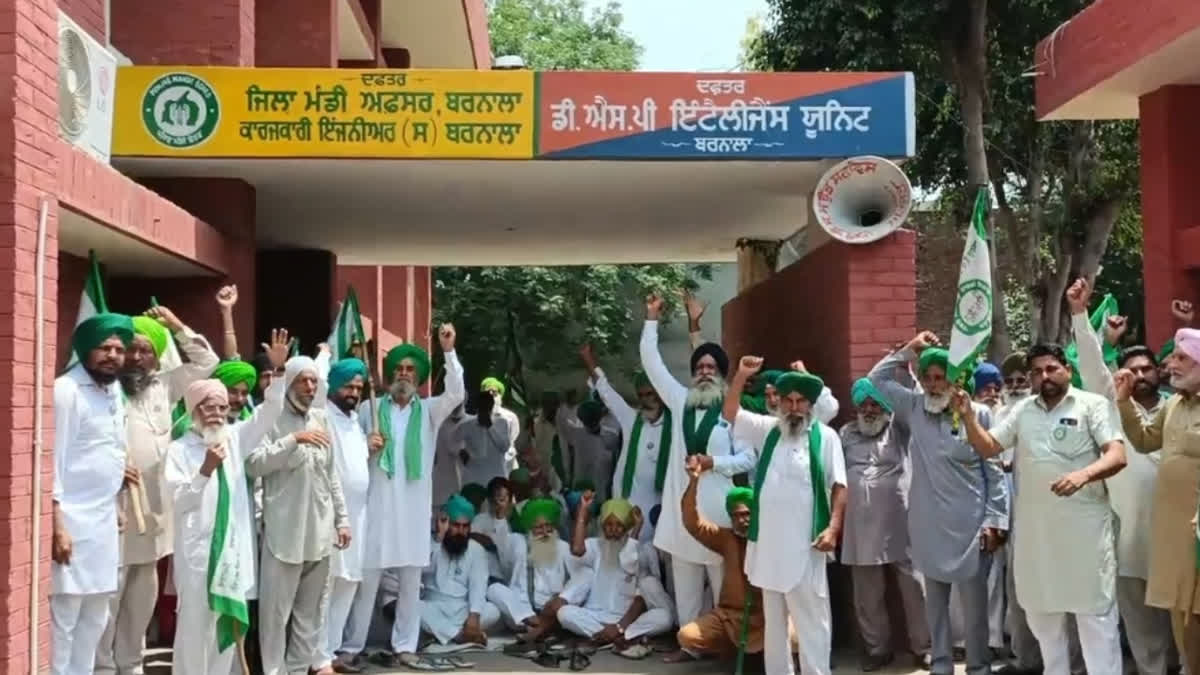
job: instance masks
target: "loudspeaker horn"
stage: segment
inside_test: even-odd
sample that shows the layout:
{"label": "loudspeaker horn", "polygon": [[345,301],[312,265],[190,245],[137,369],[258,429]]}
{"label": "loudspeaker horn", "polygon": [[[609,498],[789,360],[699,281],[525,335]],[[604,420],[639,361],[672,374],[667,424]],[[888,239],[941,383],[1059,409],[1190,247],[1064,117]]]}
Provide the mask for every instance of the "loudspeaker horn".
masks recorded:
{"label": "loudspeaker horn", "polygon": [[828,170],[819,181],[813,195],[813,210],[819,225],[833,238],[844,243],[857,244],[871,243],[885,237],[904,223],[911,209],[913,200],[910,181],[898,165],[884,158],[873,156],[856,156],[840,162]]}

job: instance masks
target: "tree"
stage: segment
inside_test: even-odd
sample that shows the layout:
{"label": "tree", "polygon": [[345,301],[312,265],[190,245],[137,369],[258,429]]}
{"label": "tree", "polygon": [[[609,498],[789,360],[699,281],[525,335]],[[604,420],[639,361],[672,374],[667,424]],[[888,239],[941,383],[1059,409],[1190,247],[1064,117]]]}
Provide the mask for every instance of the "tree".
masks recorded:
{"label": "tree", "polygon": [[517,55],[522,57],[527,67],[534,70],[599,70],[630,71],[637,67],[642,49],[622,28],[623,17],[617,2],[610,2],[586,14],[584,0],[489,0],[489,32],[493,52],[496,56]]}
{"label": "tree", "polygon": [[[1037,122],[1033,115],[1033,70],[1046,67],[1047,56],[1034,54],[1036,43],[1089,3],[1085,0],[848,0],[772,0],[772,22],[755,43],[754,64],[764,70],[910,70],[917,82],[917,125],[920,141],[917,155],[905,167],[916,186],[944,195],[944,208],[953,209],[965,225],[976,186],[990,184],[996,197],[996,223],[988,223],[992,248],[1000,241],[1016,255],[1015,279],[994,278],[996,289],[1011,284],[1030,297],[1031,340],[1061,340],[1067,331],[1062,298],[1069,281],[1080,275],[1094,280],[1119,216],[1137,218],[1126,206],[1134,202],[1138,191],[1135,125],[1131,123]],[[1003,355],[1010,348],[1004,301],[994,303],[993,356]]]}

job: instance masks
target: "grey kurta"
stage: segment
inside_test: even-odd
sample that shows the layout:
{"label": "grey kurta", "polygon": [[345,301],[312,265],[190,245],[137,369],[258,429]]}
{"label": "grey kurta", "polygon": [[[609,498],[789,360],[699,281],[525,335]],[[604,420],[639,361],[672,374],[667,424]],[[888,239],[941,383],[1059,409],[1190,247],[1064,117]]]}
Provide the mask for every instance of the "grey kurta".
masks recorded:
{"label": "grey kurta", "polygon": [[847,473],[848,497],[841,552],[841,563],[847,565],[879,565],[908,560],[909,537],[907,520],[910,465],[906,449],[908,437],[897,424],[888,424],[879,435],[872,437],[861,434],[856,420],[843,426],[840,432]]}
{"label": "grey kurta", "polygon": [[[966,581],[978,572],[980,555],[979,536],[984,526],[1008,530],[1007,489],[999,462],[982,460],[967,442],[962,424],[954,432],[951,413],[931,414],[924,409],[924,396],[898,381],[896,370],[916,358],[911,350],[903,349],[887,356],[872,369],[869,377],[893,409],[896,421],[910,431],[909,450],[912,466],[908,519],[913,562],[916,569],[929,578],[948,583]],[[990,412],[981,404],[972,404],[979,422],[986,429],[991,426]]]}
{"label": "grey kurta", "polygon": [[349,527],[349,520],[331,449],[296,443],[294,433],[314,429],[329,432],[324,409],[311,408],[301,415],[288,402],[274,427],[246,460],[247,475],[263,478],[263,514],[266,546],[279,561],[291,564],[318,561],[330,555],[336,538],[336,528]]}

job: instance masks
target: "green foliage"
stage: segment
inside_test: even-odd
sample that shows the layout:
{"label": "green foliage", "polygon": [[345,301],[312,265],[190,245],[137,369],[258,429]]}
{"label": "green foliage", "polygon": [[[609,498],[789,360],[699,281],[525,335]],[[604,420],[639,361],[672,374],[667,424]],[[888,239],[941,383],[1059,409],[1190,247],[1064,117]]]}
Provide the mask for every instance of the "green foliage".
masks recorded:
{"label": "green foliage", "polygon": [[587,13],[584,0],[489,0],[489,30],[493,55],[520,55],[528,68],[535,70],[597,70],[630,71],[637,67],[642,48],[622,27],[623,18],[618,3],[610,2]]}

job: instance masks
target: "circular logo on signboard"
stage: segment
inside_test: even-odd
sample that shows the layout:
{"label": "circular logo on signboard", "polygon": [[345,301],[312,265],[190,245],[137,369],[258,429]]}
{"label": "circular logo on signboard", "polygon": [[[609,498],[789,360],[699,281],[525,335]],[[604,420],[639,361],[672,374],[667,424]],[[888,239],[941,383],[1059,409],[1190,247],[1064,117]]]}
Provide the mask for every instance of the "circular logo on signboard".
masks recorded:
{"label": "circular logo on signboard", "polygon": [[980,333],[989,328],[992,314],[992,297],[990,289],[985,281],[978,279],[971,279],[960,285],[958,291],[954,324],[957,331],[968,336]]}
{"label": "circular logo on signboard", "polygon": [[150,84],[144,95],[142,103],[142,115],[147,132],[159,142],[171,148],[188,148],[202,144],[210,138],[217,127],[220,115],[219,101],[212,87],[203,79],[187,73],[176,72],[163,75]]}

